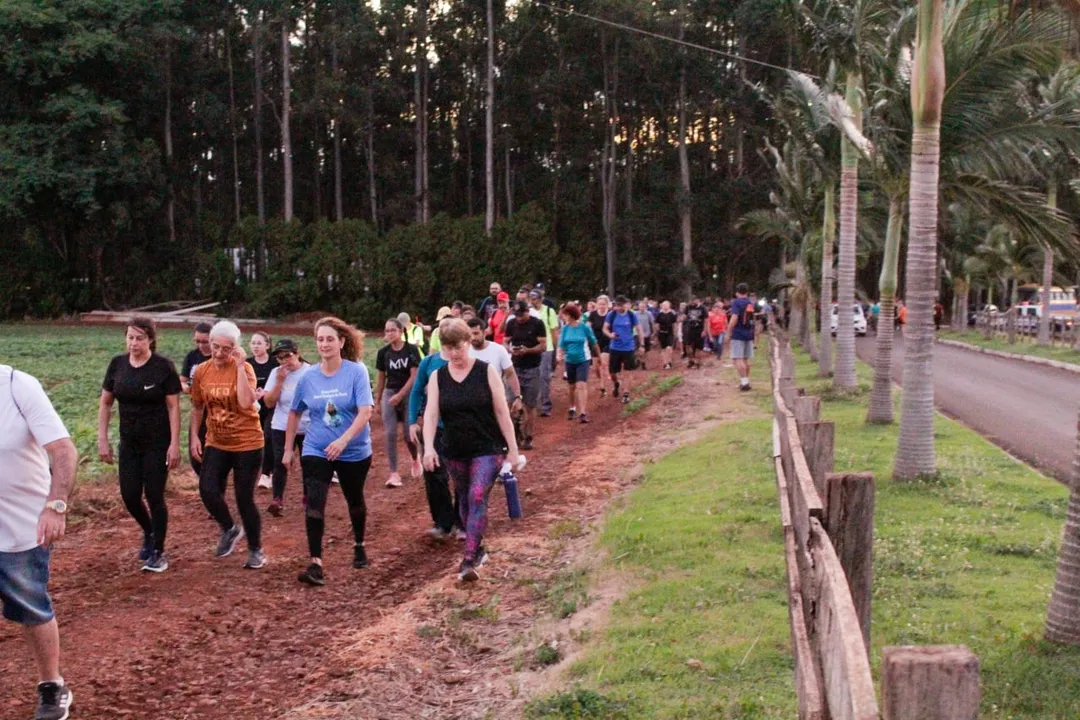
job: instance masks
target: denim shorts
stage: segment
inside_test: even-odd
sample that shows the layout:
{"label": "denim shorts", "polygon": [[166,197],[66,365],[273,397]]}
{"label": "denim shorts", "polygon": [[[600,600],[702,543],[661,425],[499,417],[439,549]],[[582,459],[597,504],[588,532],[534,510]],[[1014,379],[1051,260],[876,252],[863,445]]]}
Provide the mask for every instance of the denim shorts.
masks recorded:
{"label": "denim shorts", "polygon": [[0,596],[3,617],[17,624],[25,626],[35,626],[44,624],[54,619],[53,606],[47,590],[49,578],[49,567],[50,551],[42,546],[27,551],[14,553],[0,552]]}
{"label": "denim shorts", "polygon": [[580,363],[565,363],[568,384],[573,385],[579,383],[587,383],[591,363],[590,359]]}

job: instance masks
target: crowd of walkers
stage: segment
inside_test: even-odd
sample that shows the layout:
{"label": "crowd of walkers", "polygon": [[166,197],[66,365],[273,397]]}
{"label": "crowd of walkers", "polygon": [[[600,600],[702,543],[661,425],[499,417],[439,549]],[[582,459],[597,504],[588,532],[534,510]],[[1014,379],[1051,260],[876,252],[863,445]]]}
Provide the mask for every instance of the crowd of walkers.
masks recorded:
{"label": "crowd of walkers", "polygon": [[[305,359],[296,340],[253,332],[245,350],[240,329],[229,320],[194,327],[194,345],[179,370],[156,350],[157,330],[150,318],[134,317],[125,329],[126,351],[113,358],[104,373],[98,413],[98,459],[117,464],[121,499],[143,534],[137,555],[143,571],[161,573],[168,569],[166,482],[181,458],[181,395],[190,395],[191,409],[186,445],[203,504],[218,528],[214,556],[229,557],[246,538],[245,569],[257,570],[269,563],[261,541],[263,518],[256,501],[258,487],[271,491],[266,513],[275,519],[284,515],[290,467],[299,459],[308,560],[297,580],[316,587],[327,583],[323,557],[327,502],[335,484],[341,488],[353,533],[353,569],[367,568],[365,488],[373,457],[371,418],[378,410],[388,468],[386,488],[400,488],[405,482],[399,469],[399,429],[409,456],[409,478],[422,478],[433,525],[424,533],[434,540],[464,540],[457,579],[474,582],[488,557],[484,544],[490,493],[504,475],[524,466],[522,451],[532,450],[538,421],[553,416],[552,381],[560,375],[570,388],[567,421],[589,423],[590,381],[599,385],[599,397],[629,404],[636,385],[632,372],[652,361],[670,371],[679,352],[686,368],[699,368],[706,350],[722,360],[726,346],[746,391],[757,326],[767,315],[742,284],[731,301],[702,297],[680,304],[606,296],[556,306],[541,285],[521,287],[513,298],[496,282],[477,307],[460,302],[439,309],[432,327],[404,313],[385,322],[374,384],[364,361],[364,334],[338,318],[324,317],[314,325],[315,358]],[[0,593],[4,617],[22,626],[39,668],[39,720],[66,719],[72,696],[59,673],[59,636],[47,589],[50,545],[64,533],[68,497],[74,483],[77,454],[67,432],[36,378],[0,365],[0,459],[7,471],[0,481]],[[110,429],[114,404],[119,406],[118,446],[114,455]],[[225,500],[230,475],[238,521]]]}

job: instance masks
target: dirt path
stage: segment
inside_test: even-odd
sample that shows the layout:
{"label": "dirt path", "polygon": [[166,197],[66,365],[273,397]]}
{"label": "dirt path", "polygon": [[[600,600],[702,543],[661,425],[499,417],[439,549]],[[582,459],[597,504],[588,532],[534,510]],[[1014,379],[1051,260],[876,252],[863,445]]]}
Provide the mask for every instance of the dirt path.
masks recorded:
{"label": "dirt path", "polygon": [[[717,367],[694,372],[672,394],[622,422],[622,406],[610,399],[593,403],[590,426],[565,421],[566,384],[555,383],[557,416],[541,421],[529,467],[521,478],[526,517],[511,527],[499,489],[492,495],[491,558],[481,583],[466,589],[451,578],[460,558],[460,544],[430,542],[421,533],[431,525],[420,480],[394,491],[382,487],[387,468],[376,425],[375,461],[367,489],[369,570],[351,569],[351,536],[343,499],[335,492],[327,511],[326,588],[301,587],[294,576],[307,562],[298,477],[290,478],[285,518],[263,517],[264,546],[272,562],[263,572],[242,571],[242,553],[220,561],[211,557],[218,530],[203,508],[191,477],[173,478],[170,494],[170,571],[158,577],[139,572],[134,553],[141,539],[136,525],[120,507],[116,490],[108,484],[81,489],[77,504],[91,510],[88,520],[73,530],[54,552],[52,589],[61,626],[64,673],[76,694],[76,718],[154,717],[167,719],[306,717],[469,717],[493,679],[473,675],[477,657],[514,664],[507,643],[536,617],[547,579],[561,566],[552,562],[550,544],[564,545],[585,532],[581,523],[600,517],[607,499],[629,481],[626,473],[654,435],[646,429],[656,423],[687,428],[686,409],[702,407],[702,392],[717,392]],[[0,624],[0,718],[24,718],[32,714],[33,674],[16,627]],[[270,500],[264,490],[257,499],[261,507]],[[425,619],[439,622],[424,632]]]}

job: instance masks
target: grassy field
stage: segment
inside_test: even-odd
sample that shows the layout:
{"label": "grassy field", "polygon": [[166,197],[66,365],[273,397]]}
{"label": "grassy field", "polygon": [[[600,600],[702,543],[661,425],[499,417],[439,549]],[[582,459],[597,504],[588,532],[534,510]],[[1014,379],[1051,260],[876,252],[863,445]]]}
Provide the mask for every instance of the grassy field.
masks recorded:
{"label": "grassy field", "polygon": [[[113,356],[125,351],[124,327],[77,327],[31,324],[0,325],[0,362],[36,376],[42,383],[77,444],[81,460],[80,478],[90,479],[115,469],[97,463],[97,411],[101,385],[108,363]],[[185,354],[193,347],[191,330],[164,330],[159,332],[158,352],[173,360],[180,372]],[[374,374],[374,356],[381,342],[381,338],[365,342],[365,359]],[[294,339],[300,344],[302,353],[309,359],[316,357],[313,339],[296,335]],[[184,420],[182,435],[183,441],[190,404],[185,397],[181,404]],[[111,435],[114,445],[117,439],[115,428],[117,415],[114,411],[114,428]]]}
{"label": "grassy field", "polygon": [[1017,342],[1010,344],[1004,337],[996,336],[989,340],[985,339],[981,332],[972,331],[966,332],[958,332],[950,330],[942,330],[937,335],[944,339],[955,340],[998,351],[1035,356],[1068,363],[1080,364],[1080,352],[1067,345],[1041,346],[1029,339],[1022,339],[1018,336]]}
{"label": "grassy field", "polygon": [[[608,518],[600,540],[615,566],[642,580],[640,586],[613,608],[610,624],[569,672],[567,692],[534,702],[531,717],[790,718],[794,705],[783,577],[782,545],[770,455],[769,420],[750,420],[722,427],[713,438],[678,451],[649,468],[645,479]],[[836,468],[873,471],[878,480],[875,540],[875,574],[871,657],[877,677],[883,646],[898,644],[966,644],[981,658],[984,718],[1080,718],[1080,649],[1053,646],[1041,638],[1067,500],[1066,488],[1019,463],[969,429],[940,416],[935,427],[940,474],[932,481],[902,484],[890,480],[898,428],[864,425],[869,369],[859,367],[863,394],[845,400],[825,391],[828,382],[815,379],[816,366],[801,355],[797,374],[812,393],[824,396],[823,415],[836,423]],[[759,394],[762,411],[770,409],[768,397]]]}

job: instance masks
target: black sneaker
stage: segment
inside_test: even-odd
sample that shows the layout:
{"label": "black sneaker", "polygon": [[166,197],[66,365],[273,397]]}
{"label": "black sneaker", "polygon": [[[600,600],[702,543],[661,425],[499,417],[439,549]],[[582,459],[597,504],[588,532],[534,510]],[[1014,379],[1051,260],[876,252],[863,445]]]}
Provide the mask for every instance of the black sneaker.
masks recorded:
{"label": "black sneaker", "polygon": [[568,421],[572,421],[576,418],[577,414],[576,408],[571,407],[568,411]]}
{"label": "black sneaker", "polygon": [[520,447],[523,450],[533,450],[532,437],[530,436],[526,436],[523,442]]}
{"label": "black sneaker", "polygon": [[152,535],[144,535],[143,543],[138,553],[138,559],[144,562],[148,561],[154,553],[154,539]]}
{"label": "black sneaker", "polygon": [[221,536],[214,555],[219,558],[227,557],[233,553],[237,545],[244,535],[243,528],[235,524],[231,529],[224,531]]}
{"label": "black sneaker", "polygon": [[602,398],[606,397],[607,392],[606,388],[601,388],[600,391],[600,397]]}
{"label": "black sneaker", "polygon": [[588,424],[589,422],[587,415],[584,413],[579,416],[579,422],[582,424]]}
{"label": "black sneaker", "polygon": [[368,568],[369,562],[363,545],[354,545],[354,554],[353,569],[359,569]]}
{"label": "black sneaker", "polygon": [[489,558],[488,553],[484,547],[479,546],[473,564],[475,568],[481,567],[486,563]]}
{"label": "black sneaker", "polygon": [[262,569],[267,563],[267,559],[263,549],[255,549],[249,551],[248,557],[243,566],[246,569]]}
{"label": "black sneaker", "polygon": [[625,405],[630,404],[631,400],[629,392],[627,392],[623,394],[621,402]]}
{"label": "black sneaker", "polygon": [[305,570],[298,575],[299,582],[314,586],[325,586],[325,578],[322,566],[316,563],[311,563]]}
{"label": "black sneaker", "polygon": [[66,685],[52,682],[38,683],[37,689],[39,700],[38,707],[33,720],[66,720],[69,716],[69,709],[73,701],[73,694]]}
{"label": "black sneaker", "polygon": [[751,390],[751,386],[749,384],[745,384],[745,385],[740,386],[740,391],[747,392]]}
{"label": "black sneaker", "polygon": [[158,573],[164,573],[169,567],[168,561],[164,553],[155,551],[146,561],[141,569],[143,571]]}
{"label": "black sneaker", "polygon": [[479,579],[479,575],[474,564],[467,561],[463,560],[459,566],[458,579],[465,582],[474,582]]}

